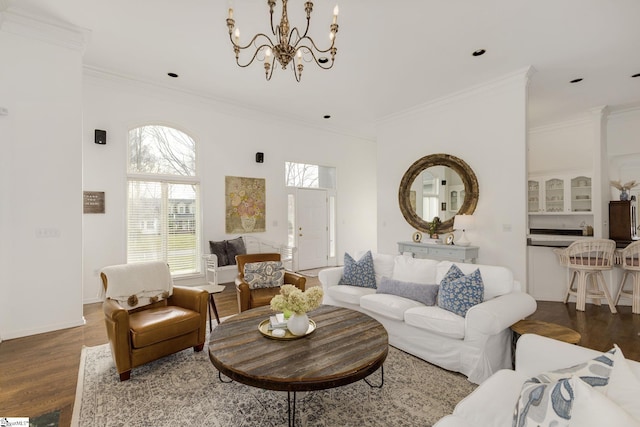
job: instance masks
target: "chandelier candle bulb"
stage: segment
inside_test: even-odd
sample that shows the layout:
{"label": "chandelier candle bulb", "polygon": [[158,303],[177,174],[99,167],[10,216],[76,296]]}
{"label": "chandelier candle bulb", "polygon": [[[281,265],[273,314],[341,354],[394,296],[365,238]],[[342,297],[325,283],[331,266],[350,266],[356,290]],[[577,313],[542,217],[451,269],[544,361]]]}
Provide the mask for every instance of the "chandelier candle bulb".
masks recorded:
{"label": "chandelier candle bulb", "polygon": [[235,43],[238,44],[239,44],[239,39],[240,35],[239,28],[236,28],[234,33]]}
{"label": "chandelier candle bulb", "polygon": [[228,17],[229,19],[233,19],[233,10],[234,9],[230,8],[228,10]]}
{"label": "chandelier candle bulb", "polygon": [[337,19],[339,12],[339,10],[338,5],[336,5],[333,11],[333,22],[331,23],[335,24],[337,23]]}

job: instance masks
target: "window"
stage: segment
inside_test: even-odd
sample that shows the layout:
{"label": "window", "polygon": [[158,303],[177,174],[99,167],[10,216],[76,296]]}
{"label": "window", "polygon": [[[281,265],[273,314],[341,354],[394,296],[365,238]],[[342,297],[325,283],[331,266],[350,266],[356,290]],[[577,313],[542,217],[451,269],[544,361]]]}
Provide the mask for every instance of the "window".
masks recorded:
{"label": "window", "polygon": [[335,189],[336,174],[334,167],[327,167],[315,165],[289,162],[285,162],[285,177],[286,181],[285,185],[289,187],[306,188],[316,188]]}
{"label": "window", "polygon": [[201,271],[199,259],[201,251],[199,179],[196,173],[196,145],[193,139],[179,130],[167,127],[150,125],[137,128],[129,131],[127,227],[127,261],[131,263],[145,261],[161,260],[167,262],[174,276],[197,274]]}

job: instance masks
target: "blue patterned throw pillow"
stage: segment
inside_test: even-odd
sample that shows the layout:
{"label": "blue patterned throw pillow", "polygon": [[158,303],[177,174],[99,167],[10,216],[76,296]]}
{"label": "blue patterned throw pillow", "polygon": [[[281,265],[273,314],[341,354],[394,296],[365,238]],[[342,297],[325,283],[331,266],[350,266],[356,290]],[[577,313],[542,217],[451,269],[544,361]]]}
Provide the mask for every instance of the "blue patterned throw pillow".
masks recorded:
{"label": "blue patterned throw pillow", "polygon": [[344,258],[344,268],[343,275],[338,284],[341,285],[349,285],[370,288],[376,288],[375,274],[372,255],[370,251],[367,251],[358,262],[346,252]]}
{"label": "blue patterned throw pillow", "polygon": [[284,276],[285,270],[281,261],[265,261],[263,262],[247,263],[244,267],[244,281],[249,285],[250,289],[278,287],[284,285]]}
{"label": "blue patterned throw pillow", "polygon": [[520,397],[518,401],[514,415],[513,427],[536,427],[543,426],[566,427],[570,425],[572,405],[575,399],[575,381],[581,381],[575,377],[561,379],[552,383],[538,383],[526,381],[523,385]]}
{"label": "blue patterned throw pillow", "polygon": [[452,312],[460,316],[465,317],[468,310],[475,305],[483,302],[484,296],[484,286],[479,268],[470,274],[465,276],[463,272],[454,263],[440,283],[440,288],[438,292],[438,305],[439,307]]}
{"label": "blue patterned throw pillow", "polygon": [[606,389],[613,369],[615,348],[595,358],[573,366],[549,372],[542,373],[528,380],[523,384],[521,394],[515,408],[513,426],[522,427],[545,425],[566,426],[570,424],[572,405],[573,407],[575,382],[581,381],[594,388]]}

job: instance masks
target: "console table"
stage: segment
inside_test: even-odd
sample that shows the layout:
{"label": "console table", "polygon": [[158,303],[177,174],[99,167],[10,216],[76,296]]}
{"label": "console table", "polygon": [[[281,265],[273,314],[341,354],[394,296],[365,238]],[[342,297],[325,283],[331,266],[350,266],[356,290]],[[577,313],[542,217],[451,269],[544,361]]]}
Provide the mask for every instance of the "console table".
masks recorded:
{"label": "console table", "polygon": [[407,241],[402,242],[398,242],[398,249],[401,254],[407,252],[412,253],[414,258],[424,258],[455,261],[462,262],[468,262],[475,263],[478,256],[479,247],[475,246],[462,246],[413,242]]}

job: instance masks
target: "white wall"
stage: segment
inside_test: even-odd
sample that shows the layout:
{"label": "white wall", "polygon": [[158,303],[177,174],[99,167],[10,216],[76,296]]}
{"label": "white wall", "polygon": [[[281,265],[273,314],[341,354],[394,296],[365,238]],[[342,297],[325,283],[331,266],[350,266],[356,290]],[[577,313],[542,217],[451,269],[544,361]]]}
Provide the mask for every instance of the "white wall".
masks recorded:
{"label": "white wall", "polygon": [[0,118],[0,130],[2,183],[0,199],[0,334],[4,340],[83,324],[82,299],[82,269],[81,226],[82,219],[81,128],[82,107],[81,100],[81,50],[84,37],[80,31],[3,12],[0,17],[0,106],[8,109],[9,115]]}
{"label": "white wall", "polygon": [[592,172],[594,155],[593,144],[594,125],[591,116],[586,116],[580,119],[530,129],[528,143],[528,174],[535,174],[563,172],[574,170],[580,170]]}
{"label": "white wall", "polygon": [[[342,252],[356,246],[375,247],[376,223],[376,155],[374,142],[285,121],[265,113],[245,110],[206,99],[175,92],[168,89],[124,80],[93,71],[86,71],[84,87],[84,154],[83,163],[84,191],[106,191],[106,214],[84,215],[83,249],[84,253],[84,302],[95,301],[100,287],[98,273],[102,267],[126,262],[126,146],[128,129],[144,124],[159,123],[176,127],[191,135],[198,143],[199,170],[201,186],[205,250],[208,254],[208,240],[218,240],[237,236],[225,234],[224,176],[265,177],[267,188],[266,232],[255,234],[266,239],[285,243],[287,239],[287,196],[284,184],[284,162],[289,161],[337,167],[338,260],[342,262]],[[107,130],[107,145],[101,146],[93,143],[94,128]],[[257,151],[264,152],[265,161],[261,164],[254,162]]]}
{"label": "white wall", "polygon": [[504,78],[390,118],[381,123],[378,130],[378,249],[382,252],[397,253],[397,241],[410,239],[414,230],[403,218],[398,205],[398,187],[403,174],[414,161],[426,155],[438,153],[447,153],[461,158],[474,170],[479,182],[479,201],[474,215],[476,228],[466,233],[473,245],[480,246],[478,263],[502,265],[511,268],[516,278],[524,284],[526,277],[526,85],[528,71],[520,71]]}

